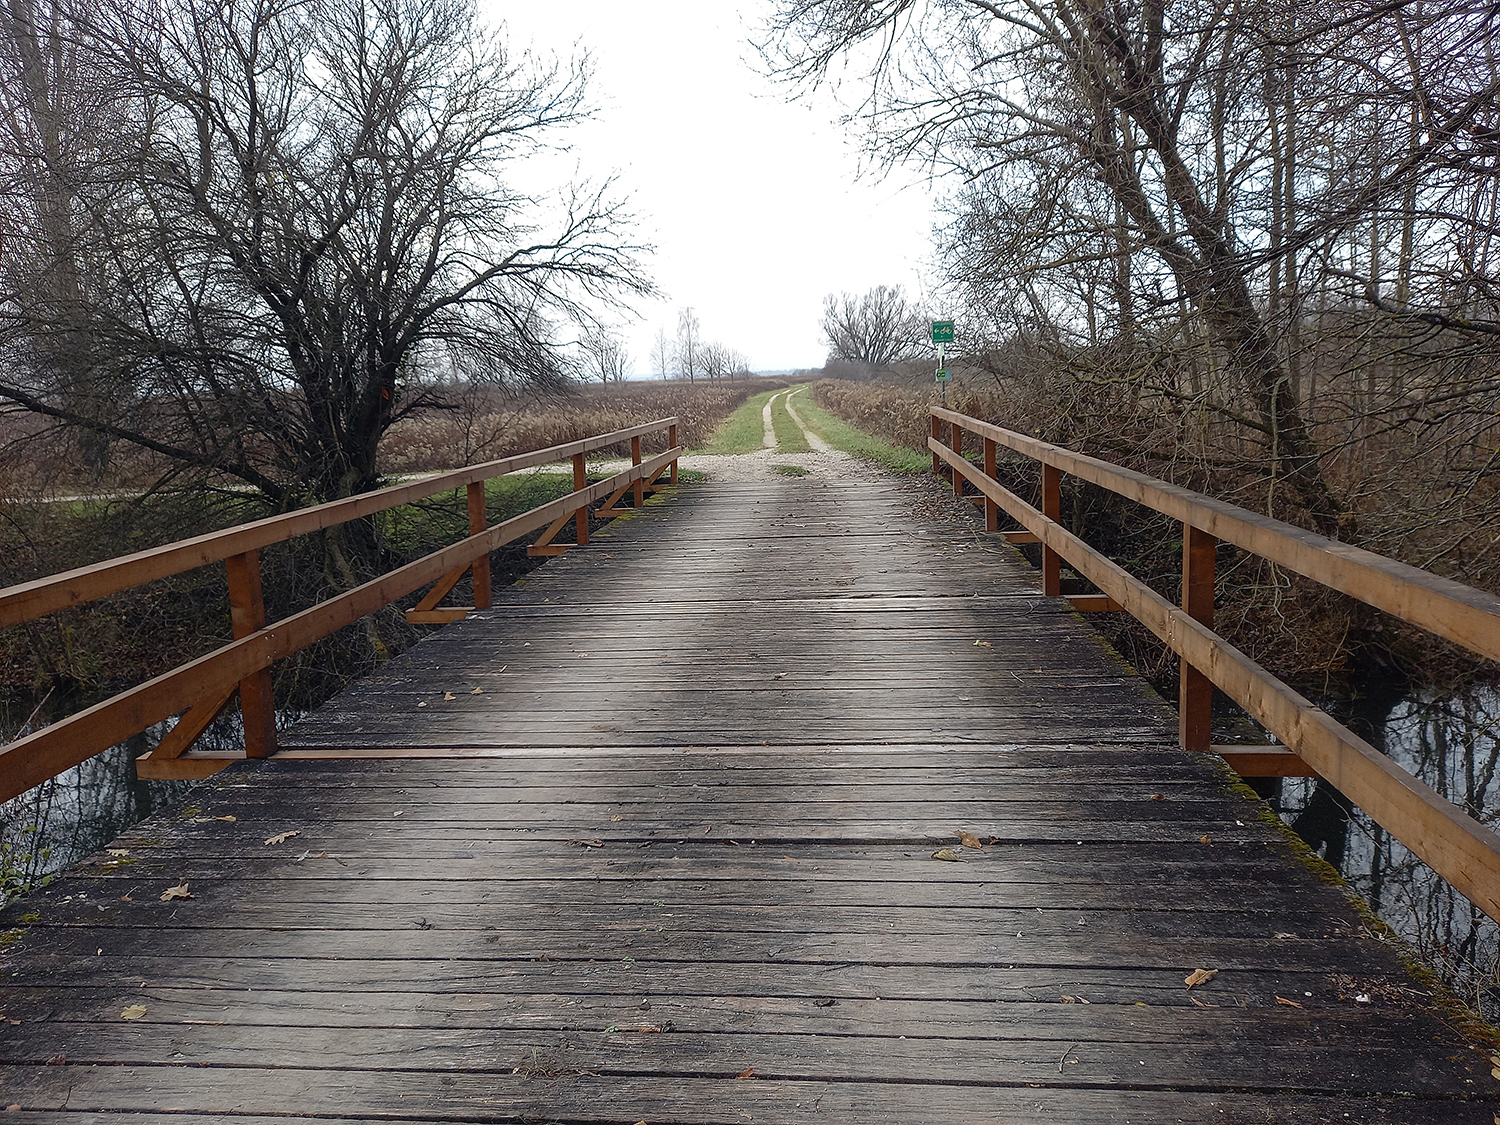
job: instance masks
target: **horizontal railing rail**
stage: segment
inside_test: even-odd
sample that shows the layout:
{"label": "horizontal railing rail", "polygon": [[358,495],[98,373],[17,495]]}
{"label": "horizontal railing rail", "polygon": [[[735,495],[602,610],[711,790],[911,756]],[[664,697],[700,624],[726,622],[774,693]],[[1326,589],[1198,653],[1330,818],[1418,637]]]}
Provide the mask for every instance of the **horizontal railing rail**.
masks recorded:
{"label": "horizontal railing rail", "polygon": [[[0,801],[14,796],[177,714],[182,716],[155,749],[137,761],[138,772],[145,777],[203,777],[229,764],[223,756],[187,757],[192,744],[238,693],[244,718],[245,757],[265,757],[274,751],[275,733],[268,670],[277,661],[427,585],[436,583],[434,603],[472,569],[476,608],[490,605],[489,552],[539,529],[548,527],[547,541],[569,520],[577,520],[579,544],[587,542],[588,506],[606,500],[597,515],[620,515],[614,504],[632,489],[637,506],[664,472],[677,481],[677,418],[668,419],[487,463],[237,527],[2,590],[0,608],[12,614],[0,620],[11,624],[221,560],[228,572],[234,641],[208,654],[0,747]],[[259,548],[458,488],[468,488],[470,536],[273,624],[266,624],[260,586]],[[487,524],[484,482],[507,473],[572,458],[574,491],[494,526]],[[585,454],[629,441],[633,465],[592,485],[586,483]],[[449,621],[465,615],[471,607],[434,609],[407,611],[413,621]],[[648,460],[641,455],[641,437],[666,429],[668,450]],[[564,549],[554,544],[544,554]]]}
{"label": "horizontal railing rail", "polygon": [[[1490,658],[1500,657],[1500,598],[1392,560],[1141,474],[946,409],[932,408],[929,442],[934,472],[946,473],[960,496],[968,483],[981,495],[989,530],[998,530],[998,512],[1004,510],[1026,530],[1018,537],[1041,544],[1043,593],[1059,596],[1062,561],[1102,591],[1110,604],[1134,615],[1180,658],[1179,735],[1185,749],[1209,751],[1211,690],[1216,685],[1292,752],[1492,918],[1500,920],[1500,837],[1328,715],[1213,631],[1214,551],[1220,538]],[[1060,524],[1060,479],[1064,471],[1184,523],[1183,606],[1176,606]],[[1003,446],[1042,464],[1041,508],[1024,501],[997,481],[997,448]],[[962,451],[966,432],[982,439],[982,467],[971,464]]]}
{"label": "horizontal railing rail", "polygon": [[676,446],[676,418],[666,418],[576,441],[474,465],[183,540],[111,560],[0,589],[0,629],[118,592],[359,518],[527,468],[561,462],[633,440],[637,444],[643,435],[667,429],[669,445]]}

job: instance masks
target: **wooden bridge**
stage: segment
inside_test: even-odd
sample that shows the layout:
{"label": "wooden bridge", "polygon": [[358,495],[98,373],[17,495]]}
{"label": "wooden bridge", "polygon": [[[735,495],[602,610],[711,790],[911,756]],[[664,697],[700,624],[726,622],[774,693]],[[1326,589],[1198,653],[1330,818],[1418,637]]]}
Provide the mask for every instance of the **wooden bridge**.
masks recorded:
{"label": "wooden bridge", "polygon": [[[1404,967],[1401,948],[1365,920],[1214,755],[1194,748],[1198,684],[1186,673],[1182,724],[1003,541],[917,512],[910,487],[858,470],[666,489],[633,510],[680,450],[643,457],[604,486],[582,480],[570,501],[491,529],[478,502],[471,537],[422,569],[381,579],[384,600],[462,570],[524,523],[556,537],[586,502],[634,515],[518,583],[462,614],[428,602],[415,612],[461,618],[286,731],[254,731],[262,669],[314,626],[263,623],[246,554],[286,531],[286,522],[208,545],[0,593],[0,612],[24,615],[193,558],[229,560],[240,639],[206,660],[0,751],[0,776],[27,778],[163,715],[185,712],[150,768],[212,775],[183,808],[140,825],[95,859],[4,913],[0,1099],[21,1121],[150,1123],[192,1119],[602,1123],[1163,1121],[1494,1123],[1500,1092],[1483,1042]],[[1055,522],[1055,475],[1034,510],[994,484],[998,429],[955,416],[933,453],[998,518],[1003,501],[1048,551],[1042,580],[1054,592],[1057,559],[1091,565]],[[237,683],[256,761],[233,764],[191,749],[191,726],[232,698]],[[1400,813],[1428,824],[1424,839],[1490,840],[1451,818],[1412,778]],[[1279,747],[1237,760],[1249,772],[1309,770]],[[1460,875],[1480,900],[1500,868],[1464,858]],[[980,467],[951,453],[966,429],[984,441]],[[358,591],[317,621],[327,627],[376,597]],[[1325,753],[1318,713],[1305,712],[1306,754]],[[481,487],[494,464],[431,485]],[[1103,571],[1100,599],[1141,600]],[[1236,511],[1219,505],[1217,531],[1230,539]]]}

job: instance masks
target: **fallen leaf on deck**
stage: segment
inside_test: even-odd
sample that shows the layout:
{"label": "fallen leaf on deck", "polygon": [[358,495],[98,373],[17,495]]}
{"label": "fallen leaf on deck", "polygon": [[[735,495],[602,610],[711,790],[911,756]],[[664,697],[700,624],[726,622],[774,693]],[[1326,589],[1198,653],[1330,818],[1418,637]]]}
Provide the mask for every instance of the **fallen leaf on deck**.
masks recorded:
{"label": "fallen leaf on deck", "polygon": [[1205,834],[1199,837],[1199,843],[1207,845],[1211,845],[1213,841],[1210,835]]}
{"label": "fallen leaf on deck", "polygon": [[300,830],[293,830],[274,835],[268,838],[263,842],[267,845],[278,845],[283,843],[289,839],[300,835]]}
{"label": "fallen leaf on deck", "polygon": [[1150,800],[1155,801],[1164,801],[1166,798],[1164,794],[1160,793],[1154,793],[1150,795]]}
{"label": "fallen leaf on deck", "polygon": [[161,901],[168,901],[176,899],[190,899],[194,897],[188,890],[188,883],[184,883],[170,887],[160,895]]}
{"label": "fallen leaf on deck", "polygon": [[657,1033],[661,1032],[662,1028],[655,1025],[643,1025],[638,1028],[639,1033]]}
{"label": "fallen leaf on deck", "polygon": [[124,1008],[121,1013],[122,1018],[128,1020],[139,1020],[147,1014],[147,1009],[143,1006],[138,1004],[134,1004]]}
{"label": "fallen leaf on deck", "polygon": [[1195,969],[1189,976],[1185,978],[1185,983],[1190,989],[1203,984],[1213,979],[1218,973],[1217,969],[1206,970],[1204,969]]}
{"label": "fallen leaf on deck", "polygon": [[755,1075],[754,1067],[747,1069],[734,1077],[737,1079],[753,1079]]}
{"label": "fallen leaf on deck", "polygon": [[213,818],[219,821],[232,823],[237,822],[237,817],[233,815],[226,815]]}
{"label": "fallen leaf on deck", "polygon": [[973,643],[975,647],[993,647],[991,642],[980,640],[975,640]]}
{"label": "fallen leaf on deck", "polygon": [[615,814],[617,815],[613,815],[609,818],[611,822],[619,822],[623,819],[621,815]]}
{"label": "fallen leaf on deck", "polygon": [[602,848],[605,842],[601,839],[574,839],[567,841],[570,844],[591,848]]}
{"label": "fallen leaf on deck", "polygon": [[67,1061],[66,1054],[57,1054],[46,1059],[46,1065],[52,1066],[57,1065],[65,1065]]}
{"label": "fallen leaf on deck", "polygon": [[456,700],[456,695],[452,692],[444,691],[443,701],[452,701]]}
{"label": "fallen leaf on deck", "polygon": [[469,693],[472,695],[479,695],[483,694],[483,688],[476,687]]}
{"label": "fallen leaf on deck", "polygon": [[932,858],[945,861],[958,862],[960,861],[959,855],[949,848],[944,848],[932,853]]}
{"label": "fallen leaf on deck", "polygon": [[957,830],[956,833],[962,846],[974,849],[982,849],[982,844],[978,837],[964,830]]}
{"label": "fallen leaf on deck", "polygon": [[1302,1003],[1276,995],[1275,999],[1278,1004],[1301,1009],[1305,1007]]}

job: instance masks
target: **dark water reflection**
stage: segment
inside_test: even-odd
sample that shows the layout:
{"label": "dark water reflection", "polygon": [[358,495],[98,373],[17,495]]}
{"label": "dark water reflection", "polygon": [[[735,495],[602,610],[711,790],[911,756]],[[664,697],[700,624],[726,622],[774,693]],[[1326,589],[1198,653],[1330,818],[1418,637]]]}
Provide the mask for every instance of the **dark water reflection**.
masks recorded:
{"label": "dark water reflection", "polygon": [[[94,853],[125,830],[185,794],[196,783],[184,781],[148,781],[137,778],[134,759],[156,745],[169,724],[159,725],[69,770],[22,795],[0,805],[0,901],[7,901],[40,885],[49,877]],[[233,706],[202,735],[197,745],[205,749],[240,749],[243,745],[241,721]],[[8,741],[16,732],[14,727],[0,732],[0,741]]]}
{"label": "dark water reflection", "polygon": [[[1284,820],[1347,879],[1386,923],[1403,936],[1471,1006],[1490,1019],[1500,1016],[1500,928],[1322,780],[1285,779],[1278,808]],[[1496,777],[1500,754],[1500,689],[1478,686],[1456,694],[1373,697],[1341,709],[1340,718],[1358,734],[1443,795],[1492,828],[1500,817],[1500,784]]]}

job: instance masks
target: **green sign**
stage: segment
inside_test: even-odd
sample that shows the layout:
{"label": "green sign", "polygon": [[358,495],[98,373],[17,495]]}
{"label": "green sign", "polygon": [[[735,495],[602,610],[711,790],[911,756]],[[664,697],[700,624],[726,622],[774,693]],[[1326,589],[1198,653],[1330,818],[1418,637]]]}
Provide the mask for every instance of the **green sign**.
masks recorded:
{"label": "green sign", "polygon": [[931,322],[931,339],[933,343],[952,343],[954,339],[954,322],[949,320]]}
{"label": "green sign", "polygon": [[950,369],[946,367],[937,369],[936,374],[936,380],[939,382],[947,382],[950,378]]}

